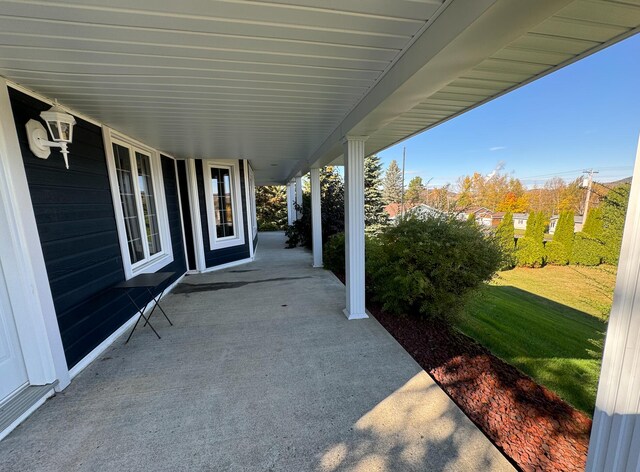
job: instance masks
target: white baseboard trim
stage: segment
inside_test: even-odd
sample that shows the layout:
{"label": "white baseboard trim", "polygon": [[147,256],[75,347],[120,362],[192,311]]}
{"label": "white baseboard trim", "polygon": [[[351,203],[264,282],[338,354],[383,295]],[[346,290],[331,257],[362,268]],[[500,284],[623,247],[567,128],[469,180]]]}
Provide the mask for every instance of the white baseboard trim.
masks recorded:
{"label": "white baseboard trim", "polygon": [[206,273],[229,268],[237,266],[246,264],[254,261],[254,257],[249,257],[251,258],[248,258],[232,262],[211,267],[204,270],[199,273]]}
{"label": "white baseboard trim", "polygon": [[6,428],[0,432],[0,441],[4,439],[8,435],[24,421],[34,412],[41,406],[51,397],[56,393],[53,386],[49,391],[28,409],[19,417]]}
{"label": "white baseboard trim", "polygon": [[[72,380],[87,367],[109,347],[121,336],[131,328],[132,328],[139,316],[139,313],[136,313],[100,344],[72,368],[69,371],[69,375]],[[167,295],[182,281],[186,274],[183,274],[164,291],[162,298],[163,298]],[[145,315],[153,308],[149,305],[145,311]]]}

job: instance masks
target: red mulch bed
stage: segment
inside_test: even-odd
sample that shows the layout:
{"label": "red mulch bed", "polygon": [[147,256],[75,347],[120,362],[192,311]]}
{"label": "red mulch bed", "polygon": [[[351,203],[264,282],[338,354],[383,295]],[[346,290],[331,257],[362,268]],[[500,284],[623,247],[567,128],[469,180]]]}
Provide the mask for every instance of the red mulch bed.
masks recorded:
{"label": "red mulch bed", "polygon": [[387,314],[377,306],[369,304],[369,310],[376,318],[435,380],[467,415],[510,460],[525,471],[583,471],[585,467],[589,437],[592,421],[589,417],[573,408],[552,392],[538,384],[515,368],[496,357],[478,343],[443,324]]}

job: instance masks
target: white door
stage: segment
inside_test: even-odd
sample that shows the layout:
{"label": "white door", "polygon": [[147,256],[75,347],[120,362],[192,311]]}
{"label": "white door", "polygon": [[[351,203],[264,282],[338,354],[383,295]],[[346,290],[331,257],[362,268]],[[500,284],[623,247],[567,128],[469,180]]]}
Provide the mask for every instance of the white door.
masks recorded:
{"label": "white door", "polygon": [[[0,230],[0,403],[14,392],[27,384],[28,379],[19,341],[5,278],[10,276],[2,265],[2,252],[11,246],[5,231]],[[1,200],[0,203],[0,222],[6,228],[6,222]]]}

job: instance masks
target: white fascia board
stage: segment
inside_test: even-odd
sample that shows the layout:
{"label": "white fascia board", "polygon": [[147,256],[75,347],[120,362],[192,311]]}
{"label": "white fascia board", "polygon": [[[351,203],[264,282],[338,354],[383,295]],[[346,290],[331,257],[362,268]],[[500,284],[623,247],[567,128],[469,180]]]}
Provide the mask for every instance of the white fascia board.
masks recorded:
{"label": "white fascia board", "polygon": [[407,112],[462,74],[524,34],[568,4],[571,0],[543,0],[527,3],[526,9],[522,3],[505,0],[452,0],[414,43],[406,51],[383,78],[370,90],[315,152],[311,156],[306,165],[300,165],[291,171],[290,178],[301,171],[305,172],[311,167],[322,167],[336,160],[342,153],[341,139],[349,134],[370,136],[403,113]]}

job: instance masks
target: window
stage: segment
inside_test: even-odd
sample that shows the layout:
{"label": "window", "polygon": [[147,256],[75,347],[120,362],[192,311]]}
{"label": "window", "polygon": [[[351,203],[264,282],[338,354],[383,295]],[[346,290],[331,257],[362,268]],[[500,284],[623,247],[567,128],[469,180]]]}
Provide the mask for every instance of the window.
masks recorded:
{"label": "window", "polygon": [[210,167],[212,193],[216,231],[216,238],[221,239],[235,236],[235,228],[233,214],[233,198],[231,188],[231,172],[229,168]]}
{"label": "window", "polygon": [[240,191],[240,175],[238,161],[202,161],[205,184],[205,192],[210,248],[212,250],[244,244],[244,238],[242,206]]}
{"label": "window", "polygon": [[105,130],[105,141],[109,150],[107,158],[115,210],[125,270],[127,278],[143,272],[155,272],[173,260],[159,155],[155,151],[112,135],[109,130]]}

